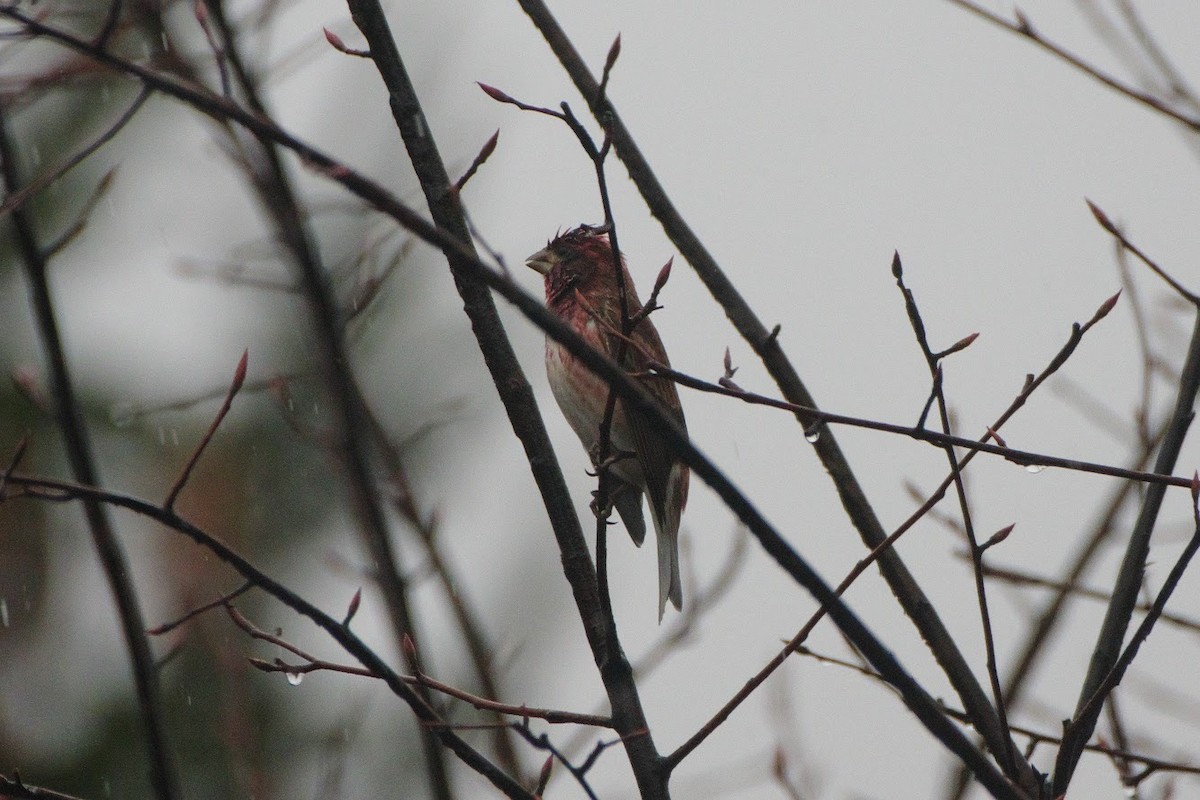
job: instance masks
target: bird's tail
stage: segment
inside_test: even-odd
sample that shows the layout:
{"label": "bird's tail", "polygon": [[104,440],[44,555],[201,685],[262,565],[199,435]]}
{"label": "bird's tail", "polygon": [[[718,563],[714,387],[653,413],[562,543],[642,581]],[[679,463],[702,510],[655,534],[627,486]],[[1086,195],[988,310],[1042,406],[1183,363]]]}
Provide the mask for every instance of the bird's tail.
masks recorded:
{"label": "bird's tail", "polygon": [[663,618],[668,598],[676,610],[681,610],[682,602],[682,593],[679,561],[678,538],[678,519],[673,526],[656,529],[658,556],[659,588],[659,623]]}
{"label": "bird's tail", "polygon": [[659,581],[659,622],[661,623],[668,599],[677,611],[682,609],[682,593],[679,558],[679,531],[681,514],[686,501],[689,474],[685,465],[675,464],[668,479],[667,492],[668,501],[658,507],[651,501],[652,517],[656,535]]}

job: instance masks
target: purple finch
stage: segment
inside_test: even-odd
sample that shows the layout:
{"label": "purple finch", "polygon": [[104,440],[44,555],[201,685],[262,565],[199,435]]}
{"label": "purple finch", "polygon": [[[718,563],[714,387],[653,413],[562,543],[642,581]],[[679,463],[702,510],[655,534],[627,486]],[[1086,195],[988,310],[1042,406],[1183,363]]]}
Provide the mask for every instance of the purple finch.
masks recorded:
{"label": "purple finch", "polygon": [[[621,262],[628,317],[636,322],[622,348],[622,313],[612,249],[606,231],[583,225],[556,237],[525,262],[543,275],[547,306],[589,344],[617,361],[629,372],[638,374],[643,386],[681,426],[687,429],[675,384],[667,379],[643,376],[650,361],[670,365],[661,340],[649,317],[637,319],[642,308],[623,258]],[[657,541],[660,621],[668,598],[678,611],[682,602],[678,549],[680,519],[688,495],[689,467],[677,460],[650,418],[625,406],[618,397],[610,429],[610,453],[617,457],[610,467],[611,499],[635,544],[642,545],[646,531],[642,508],[642,494],[647,494]],[[555,341],[547,337],[545,358],[550,387],[563,413],[594,459],[597,454],[610,387]]]}

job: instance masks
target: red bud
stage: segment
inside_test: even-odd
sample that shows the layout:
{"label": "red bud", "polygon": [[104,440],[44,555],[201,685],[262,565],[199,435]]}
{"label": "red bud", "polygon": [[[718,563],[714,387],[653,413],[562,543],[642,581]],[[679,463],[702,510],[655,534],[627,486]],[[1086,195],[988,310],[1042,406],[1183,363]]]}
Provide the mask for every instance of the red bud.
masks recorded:
{"label": "red bud", "polygon": [[478,81],[477,85],[490,97],[498,102],[511,103],[515,102],[513,98],[496,88]]}
{"label": "red bud", "polygon": [[937,355],[943,357],[961,351],[968,347],[979,337],[979,333],[975,332],[961,339],[949,348]]}
{"label": "red bud", "polygon": [[362,590],[360,586],[350,601],[346,615],[342,623],[344,627],[348,627],[350,623],[358,611],[360,606]]}
{"label": "red bud", "polygon": [[1117,303],[1123,290],[1118,292],[1106,300],[1099,308],[1093,318],[1094,321],[1101,319],[1111,312]]}
{"label": "red bud", "polygon": [[652,293],[657,294],[663,288],[669,279],[673,262],[673,255],[661,269],[658,275]]}
{"label": "red bud", "polygon": [[1085,198],[1085,202],[1096,220],[1106,231],[1115,236],[1120,235],[1116,227],[1109,218],[1098,206],[1088,199]]}
{"label": "red bud", "polygon": [[369,58],[371,54],[369,50],[359,50],[348,47],[339,36],[327,28],[323,28],[324,35],[328,43],[335,49],[345,54],[365,58]]}
{"label": "red bud", "polygon": [[1004,541],[1011,533],[1015,527],[1015,522],[1001,529],[994,534],[984,543],[979,547],[980,551],[985,550]]}
{"label": "red bud", "polygon": [[499,129],[497,129],[481,149],[480,153],[477,157],[477,161],[481,163],[491,156],[497,147],[499,134]]}
{"label": "red bud", "polygon": [[236,369],[234,377],[229,394],[230,398],[238,392],[243,386],[246,375],[248,363],[248,349],[245,349]]}
{"label": "red bud", "polygon": [[619,33],[614,40],[608,52],[604,68],[604,73],[610,72],[616,61],[620,53],[621,47],[621,37]]}

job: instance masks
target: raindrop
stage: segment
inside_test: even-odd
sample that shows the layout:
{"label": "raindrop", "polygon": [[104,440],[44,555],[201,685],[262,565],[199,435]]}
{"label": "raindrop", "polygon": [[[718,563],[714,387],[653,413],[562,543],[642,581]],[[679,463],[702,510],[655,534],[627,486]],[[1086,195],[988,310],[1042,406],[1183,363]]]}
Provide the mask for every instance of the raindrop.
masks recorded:
{"label": "raindrop", "polygon": [[285,676],[288,683],[293,686],[299,686],[303,679],[303,673],[295,672],[286,672]]}
{"label": "raindrop", "polygon": [[178,447],[179,445],[179,438],[178,431],[175,427],[170,430],[170,436],[171,442],[173,446]]}
{"label": "raindrop", "polygon": [[806,430],[804,436],[805,440],[810,443],[816,443],[820,438],[821,433],[819,426],[815,426]]}
{"label": "raindrop", "polygon": [[193,705],[193,697],[190,692],[186,696],[186,705],[190,707]]}
{"label": "raindrop", "polygon": [[157,433],[158,443],[160,447],[165,446],[166,438],[166,432],[164,426],[159,426],[157,429]]}
{"label": "raindrop", "polygon": [[5,598],[0,598],[0,627],[9,627],[9,616],[7,603]]}
{"label": "raindrop", "polygon": [[1037,474],[1045,470],[1046,466],[1042,464],[1030,464],[1025,467],[1026,471],[1031,474]]}

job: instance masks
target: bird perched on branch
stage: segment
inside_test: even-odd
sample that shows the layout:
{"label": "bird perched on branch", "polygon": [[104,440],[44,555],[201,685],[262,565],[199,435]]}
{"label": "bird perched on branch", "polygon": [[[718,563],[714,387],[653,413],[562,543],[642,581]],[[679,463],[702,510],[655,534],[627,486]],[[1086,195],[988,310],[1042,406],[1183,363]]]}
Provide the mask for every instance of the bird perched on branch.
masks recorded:
{"label": "bird perched on branch", "polygon": [[[625,297],[623,318],[615,257],[605,229],[582,225],[550,240],[546,247],[528,258],[526,264],[543,275],[547,307],[593,347],[608,355],[634,376],[686,432],[685,418],[674,382],[647,374],[650,363],[669,366],[668,357],[658,333],[639,299],[622,256],[619,260]],[[688,495],[689,469],[669,448],[653,421],[645,414],[629,408],[617,398],[609,435],[611,500],[636,545],[642,545],[646,530],[642,509],[642,493],[648,495],[651,518],[657,536],[660,622],[668,599],[678,611],[682,604],[678,548],[679,523]],[[564,347],[547,336],[545,359],[550,386],[560,409],[595,461],[600,452],[601,434],[610,387],[581,363]],[[669,262],[660,274],[655,290],[656,295],[669,273]],[[632,326],[623,334],[626,323]]]}

